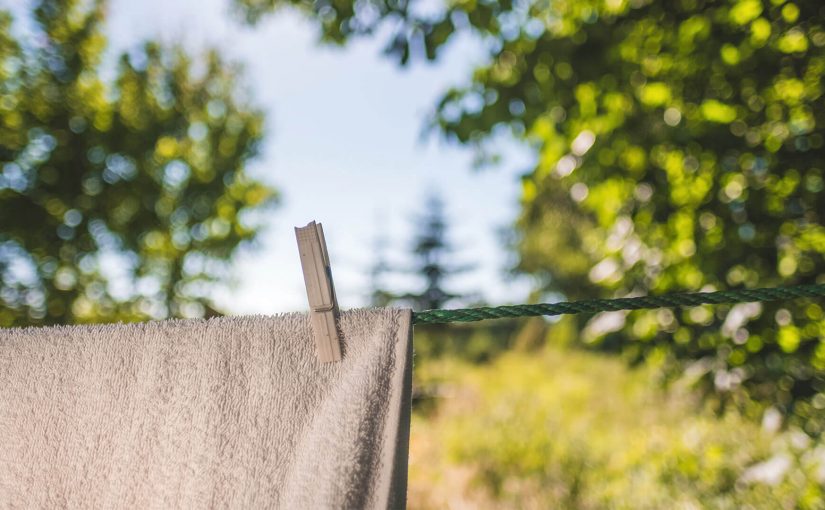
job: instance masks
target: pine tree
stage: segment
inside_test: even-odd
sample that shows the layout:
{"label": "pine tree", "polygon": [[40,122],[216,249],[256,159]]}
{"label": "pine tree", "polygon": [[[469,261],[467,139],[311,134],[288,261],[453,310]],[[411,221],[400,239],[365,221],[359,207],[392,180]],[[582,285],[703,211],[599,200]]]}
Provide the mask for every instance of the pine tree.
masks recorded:
{"label": "pine tree", "polygon": [[439,194],[433,192],[426,198],[426,212],[417,219],[411,249],[413,257],[412,271],[423,281],[423,290],[417,293],[407,293],[401,298],[416,310],[420,310],[440,308],[450,301],[463,296],[446,290],[446,281],[456,274],[466,271],[470,267],[451,265],[448,261],[454,251],[449,241],[444,201]]}

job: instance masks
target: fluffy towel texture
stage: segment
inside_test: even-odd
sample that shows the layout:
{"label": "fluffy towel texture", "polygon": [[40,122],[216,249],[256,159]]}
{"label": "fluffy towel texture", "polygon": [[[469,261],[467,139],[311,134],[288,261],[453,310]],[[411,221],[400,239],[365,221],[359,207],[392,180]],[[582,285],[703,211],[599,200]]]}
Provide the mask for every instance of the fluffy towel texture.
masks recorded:
{"label": "fluffy towel texture", "polygon": [[157,322],[137,324],[0,330],[0,508],[283,508],[287,509],[358,508],[401,508],[405,507],[411,374],[411,314],[407,309],[354,310],[341,313],[344,359],[339,363],[319,364],[308,314]]}

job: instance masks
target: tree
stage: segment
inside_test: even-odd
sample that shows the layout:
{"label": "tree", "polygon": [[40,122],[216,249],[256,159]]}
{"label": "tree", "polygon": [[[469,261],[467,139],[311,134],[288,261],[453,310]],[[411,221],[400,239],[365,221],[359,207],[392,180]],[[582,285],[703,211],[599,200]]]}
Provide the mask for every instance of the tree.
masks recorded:
{"label": "tree", "polygon": [[151,42],[119,58],[113,82],[101,79],[101,58],[106,47],[101,28],[105,18],[105,1],[41,0],[30,11],[36,29],[32,37],[15,39],[11,13],[0,9],[0,265],[0,326],[204,315],[211,308],[206,290],[225,273],[226,261],[240,244],[254,240],[256,229],[249,212],[274,201],[274,191],[245,175],[244,166],[256,153],[262,134],[262,115],[237,93],[236,68],[225,64],[213,50],[196,63],[178,47],[166,48]]}
{"label": "tree", "polygon": [[423,283],[421,291],[404,294],[401,299],[409,303],[414,310],[438,309],[461,295],[452,293],[445,289],[446,281],[452,276],[467,269],[451,264],[448,260],[452,255],[453,250],[448,240],[448,226],[446,220],[444,202],[438,194],[432,193],[427,197],[425,213],[414,221],[416,230],[412,240],[411,251],[414,260],[412,271]]}
{"label": "tree", "polygon": [[[461,266],[451,263],[449,259],[453,257],[454,250],[450,242],[444,202],[439,194],[432,192],[426,198],[423,213],[414,218],[412,237],[410,241],[409,252],[411,263],[409,268],[402,271],[387,262],[385,252],[388,244],[383,228],[379,227],[379,232],[374,241],[374,259],[370,272],[370,306],[387,306],[395,302],[402,302],[417,310],[440,308],[450,301],[463,296],[446,290],[447,281],[457,274],[469,270],[470,266]],[[385,275],[400,272],[411,274],[417,278],[420,284],[418,290],[400,293],[387,290],[384,280]]]}
{"label": "tree", "polygon": [[[825,69],[825,6],[817,0],[596,0],[452,2],[424,10],[412,2],[359,0],[355,2],[294,2],[318,18],[325,38],[336,41],[377,32],[385,25],[392,32],[386,48],[402,62],[421,53],[431,59],[457,33],[477,34],[489,50],[489,60],[475,71],[466,85],[447,91],[437,106],[437,124],[443,133],[463,143],[479,145],[503,128],[535,148],[538,164],[524,179],[518,243],[519,269],[540,277],[542,290],[561,292],[569,297],[620,296],[635,293],[822,282],[825,271],[825,191],[822,150],[825,133],[822,74]],[[780,304],[631,312],[619,330],[594,336],[596,345],[625,351],[637,360],[650,355],[692,363],[699,359],[706,384],[726,396],[755,398],[796,416],[809,433],[821,433],[825,424],[825,314],[822,303],[800,300]],[[253,19],[278,2],[272,0],[237,0]]]}

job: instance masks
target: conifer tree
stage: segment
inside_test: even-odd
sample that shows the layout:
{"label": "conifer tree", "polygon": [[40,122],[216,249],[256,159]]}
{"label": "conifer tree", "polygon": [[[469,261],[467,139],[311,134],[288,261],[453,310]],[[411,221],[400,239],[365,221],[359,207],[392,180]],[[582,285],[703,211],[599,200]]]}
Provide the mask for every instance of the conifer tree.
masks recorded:
{"label": "conifer tree", "polygon": [[426,211],[416,219],[416,229],[412,240],[411,251],[413,259],[412,272],[417,275],[422,284],[420,291],[403,295],[402,299],[407,302],[416,310],[441,308],[447,303],[462,296],[447,290],[447,282],[451,277],[470,268],[454,265],[450,261],[454,251],[449,239],[444,200],[436,193],[431,193],[426,200]]}

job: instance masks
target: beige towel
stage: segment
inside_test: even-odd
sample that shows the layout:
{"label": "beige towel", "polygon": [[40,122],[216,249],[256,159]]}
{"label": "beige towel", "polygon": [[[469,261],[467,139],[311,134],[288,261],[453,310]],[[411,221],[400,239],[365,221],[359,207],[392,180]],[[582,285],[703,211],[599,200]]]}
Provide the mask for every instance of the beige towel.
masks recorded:
{"label": "beige towel", "polygon": [[340,363],[319,364],[308,314],[156,322],[137,324],[0,330],[0,508],[282,508],[286,509],[361,508],[401,508],[405,507],[411,374],[411,313],[406,309],[344,311],[341,315],[344,357]]}

